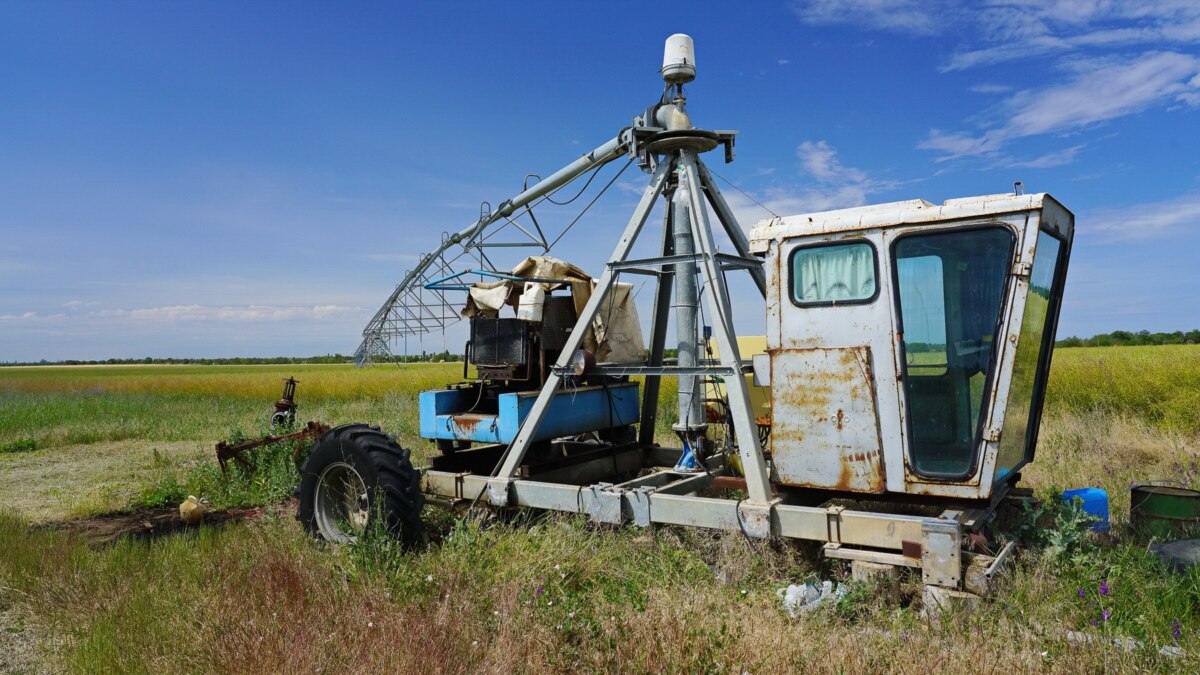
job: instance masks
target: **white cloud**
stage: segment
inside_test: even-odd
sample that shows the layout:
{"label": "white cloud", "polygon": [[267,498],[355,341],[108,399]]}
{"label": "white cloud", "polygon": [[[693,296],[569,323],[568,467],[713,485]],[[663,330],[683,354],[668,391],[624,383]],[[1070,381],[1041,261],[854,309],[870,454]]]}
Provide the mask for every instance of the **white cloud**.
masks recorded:
{"label": "white cloud", "polygon": [[1113,48],[1135,46],[1160,46],[1173,43],[1184,44],[1200,39],[1200,3],[1189,1],[1176,2],[1155,0],[1119,2],[1108,1],[1010,2],[1003,0],[992,0],[975,18],[982,42],[993,43],[989,46],[957,52],[945,66],[945,70],[958,70],[1045,55],[1061,55],[1067,52],[1096,48]]}
{"label": "white cloud", "polygon": [[41,314],[37,312],[30,311],[19,314],[0,314],[0,321],[31,324],[36,323],[59,322],[66,318],[66,315],[61,313],[51,314]]}
{"label": "white cloud", "polygon": [[1198,74],[1188,82],[1188,89],[1180,93],[1177,98],[1182,102],[1193,107],[1200,107],[1200,74]]}
{"label": "white cloud", "polygon": [[[1038,65],[1038,77],[1060,77],[1056,84],[1015,92],[986,117],[1000,119],[975,132],[934,128],[918,147],[940,153],[940,161],[967,156],[996,156],[1004,144],[1014,139],[1050,133],[1071,133],[1086,127],[1161,106],[1168,110],[1200,106],[1200,60],[1189,47],[1200,41],[1200,0],[859,0],[797,0],[791,5],[795,15],[808,24],[843,24],[960,44],[940,69],[945,73],[1011,62],[1039,59],[1051,66]],[[999,95],[1012,89],[993,76],[968,88],[971,92]],[[1010,69],[1014,76],[1021,76],[1022,69]]]}
{"label": "white cloud", "polygon": [[869,195],[896,187],[896,182],[874,179],[861,169],[846,166],[838,159],[836,150],[823,140],[802,142],[797,148],[796,153],[801,172],[809,181],[810,187],[776,186],[765,190],[755,198],[736,192],[726,192],[725,196],[741,225],[746,227],[773,214],[790,215],[823,211],[864,205]]}
{"label": "white cloud", "polygon": [[952,3],[932,0],[798,0],[792,4],[792,10],[806,23],[821,25],[852,23],[874,29],[917,35],[934,35],[941,32],[940,11]]}
{"label": "white cloud", "polygon": [[1077,145],[1066,149],[1049,152],[1035,159],[1021,162],[1012,161],[1005,166],[1016,168],[1032,168],[1037,169],[1050,168],[1067,165],[1073,162],[1078,154],[1083,149],[1084,145]]}
{"label": "white cloud", "polygon": [[842,24],[921,37],[953,37],[964,46],[949,57],[942,70],[952,71],[1038,57],[1059,57],[1070,52],[1128,47],[1154,48],[1200,42],[1200,2],[1188,0],[926,0],[798,0],[791,5],[794,12],[803,22],[816,25]]}
{"label": "white cloud", "polygon": [[1001,140],[997,132],[990,132],[978,137],[963,133],[947,132],[937,129],[932,129],[926,139],[917,144],[917,148],[922,149],[936,151],[943,155],[938,161],[966,156],[995,154],[1001,146]]}
{"label": "white cloud", "polygon": [[1175,232],[1185,227],[1195,228],[1200,225],[1200,194],[1190,194],[1171,199],[1155,202],[1136,204],[1122,207],[1096,210],[1079,219],[1080,228],[1096,233],[1100,238],[1110,241],[1152,238]]}
{"label": "white cloud", "polygon": [[263,322],[301,320],[324,320],[359,311],[360,308],[335,305],[293,306],[250,305],[240,306],[209,306],[192,304],[130,309],[112,309],[95,312],[92,316],[107,319],[126,319],[139,322]]}
{"label": "white cloud", "polygon": [[1073,128],[1118,117],[1142,110],[1154,103],[1188,93],[1188,81],[1200,72],[1200,60],[1192,56],[1173,52],[1159,53],[1151,52],[1123,65],[1101,67],[1081,75],[1073,82],[1036,92],[1020,92],[1008,104],[1015,110],[1008,126],[1014,136],[1026,136]]}
{"label": "white cloud", "polygon": [[1142,111],[1154,106],[1179,101],[1192,105],[1200,103],[1200,59],[1190,55],[1173,52],[1150,52],[1126,61],[1107,60],[1086,66],[1076,64],[1077,70],[1071,81],[1037,90],[1026,90],[1015,93],[1002,104],[1005,122],[1000,126],[977,135],[934,129],[917,147],[942,153],[941,160],[996,153],[1004,143],[1014,139],[1050,133],[1068,132]]}
{"label": "white cloud", "polygon": [[1000,94],[1012,91],[1013,87],[1008,85],[988,83],[981,83],[969,87],[969,90],[975,93],[986,94]]}

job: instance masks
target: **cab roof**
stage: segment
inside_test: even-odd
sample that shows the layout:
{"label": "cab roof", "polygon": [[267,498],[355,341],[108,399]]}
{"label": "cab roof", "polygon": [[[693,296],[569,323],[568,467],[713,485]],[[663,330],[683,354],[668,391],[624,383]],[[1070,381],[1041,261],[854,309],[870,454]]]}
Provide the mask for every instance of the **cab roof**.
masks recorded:
{"label": "cab roof", "polygon": [[991,216],[1043,209],[1047,204],[1061,211],[1073,222],[1073,216],[1048,193],[1024,194],[1002,193],[989,195],[950,199],[939,206],[923,199],[917,199],[806,214],[772,218],[757,222],[750,232],[750,245],[752,253],[766,253],[770,242],[794,237],[844,232],[886,227]]}

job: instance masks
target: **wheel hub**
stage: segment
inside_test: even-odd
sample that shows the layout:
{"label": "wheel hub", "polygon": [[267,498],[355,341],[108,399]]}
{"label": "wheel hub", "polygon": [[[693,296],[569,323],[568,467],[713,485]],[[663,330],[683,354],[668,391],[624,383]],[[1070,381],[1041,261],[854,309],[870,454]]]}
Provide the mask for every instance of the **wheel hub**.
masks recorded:
{"label": "wheel hub", "polygon": [[314,503],[316,523],[323,539],[340,543],[353,543],[365,532],[370,519],[370,503],[365,481],[353,466],[344,462],[335,462],[326,467],[318,479]]}

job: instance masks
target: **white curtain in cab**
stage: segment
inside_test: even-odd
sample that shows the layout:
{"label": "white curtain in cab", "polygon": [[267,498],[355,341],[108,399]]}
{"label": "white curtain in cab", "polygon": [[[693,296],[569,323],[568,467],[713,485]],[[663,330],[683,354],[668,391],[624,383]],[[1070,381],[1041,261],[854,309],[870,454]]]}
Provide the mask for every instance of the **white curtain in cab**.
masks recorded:
{"label": "white curtain in cab", "polygon": [[830,302],[841,302],[867,299],[874,295],[876,287],[874,253],[870,245],[861,243],[826,246],[798,250],[793,257],[793,278],[795,301],[803,303]]}

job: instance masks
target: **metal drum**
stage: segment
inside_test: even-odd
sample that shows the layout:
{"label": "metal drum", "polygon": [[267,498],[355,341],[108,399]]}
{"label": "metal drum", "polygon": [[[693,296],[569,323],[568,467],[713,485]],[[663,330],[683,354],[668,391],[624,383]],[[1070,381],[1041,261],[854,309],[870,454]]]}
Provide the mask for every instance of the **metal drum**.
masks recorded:
{"label": "metal drum", "polygon": [[1148,536],[1168,538],[1200,529],[1200,491],[1175,486],[1158,484],[1139,484],[1130,488],[1130,520],[1134,528]]}

